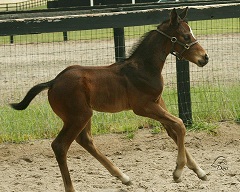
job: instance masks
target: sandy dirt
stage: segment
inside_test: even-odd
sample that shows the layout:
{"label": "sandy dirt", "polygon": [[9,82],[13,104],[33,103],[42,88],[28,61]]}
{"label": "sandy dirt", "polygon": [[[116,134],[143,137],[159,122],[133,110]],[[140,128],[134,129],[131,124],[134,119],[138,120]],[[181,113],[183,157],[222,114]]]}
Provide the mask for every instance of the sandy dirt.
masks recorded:
{"label": "sandy dirt", "polygon": [[[129,186],[125,186],[119,181],[113,177],[89,154],[74,142],[71,147],[68,154],[68,161],[71,174],[74,185],[78,191],[91,192],[141,192],[184,191],[233,192],[238,192],[240,189],[240,125],[232,122],[224,123],[220,123],[215,135],[204,132],[188,132],[186,138],[186,145],[190,151],[208,175],[209,181],[200,181],[195,174],[186,167],[184,170],[182,183],[174,183],[172,177],[172,172],[175,166],[175,162],[177,153],[175,144],[167,135],[165,131],[157,134],[152,134],[150,129],[145,128],[137,131],[133,139],[127,139],[125,134],[111,134],[95,136],[95,142],[99,149],[122,170],[131,177],[133,185]],[[0,191],[9,192],[36,192],[45,191],[49,192],[58,191],[64,191],[62,179],[53,153],[50,146],[52,140],[39,140],[21,144],[9,144],[5,143],[0,145]]]}

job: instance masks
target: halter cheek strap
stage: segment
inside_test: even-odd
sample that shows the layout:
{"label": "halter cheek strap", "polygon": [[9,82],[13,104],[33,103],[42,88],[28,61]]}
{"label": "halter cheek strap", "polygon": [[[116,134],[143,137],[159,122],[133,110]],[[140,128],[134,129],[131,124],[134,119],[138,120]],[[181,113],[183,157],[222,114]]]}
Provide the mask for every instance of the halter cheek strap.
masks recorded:
{"label": "halter cheek strap", "polygon": [[[185,58],[181,55],[187,50],[191,48],[190,47],[199,42],[197,40],[189,44],[185,44],[179,41],[176,37],[172,37],[161,31],[157,29],[156,30],[156,31],[163,35],[171,40],[172,44],[170,53],[175,56],[180,60],[182,60]],[[175,43],[179,44],[179,45],[183,46],[183,50],[179,53],[174,50],[174,47]]]}

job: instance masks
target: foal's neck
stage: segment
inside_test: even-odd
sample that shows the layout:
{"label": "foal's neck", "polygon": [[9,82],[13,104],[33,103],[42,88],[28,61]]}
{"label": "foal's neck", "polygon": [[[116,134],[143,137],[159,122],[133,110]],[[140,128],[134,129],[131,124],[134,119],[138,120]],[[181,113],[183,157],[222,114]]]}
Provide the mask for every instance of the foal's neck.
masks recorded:
{"label": "foal's neck", "polygon": [[130,57],[129,59],[133,60],[134,62],[138,64],[138,67],[143,68],[147,71],[152,73],[156,73],[160,74],[162,70],[167,56],[168,56],[169,52],[167,48],[167,42],[166,38],[162,37],[157,31],[153,30],[154,31],[150,31],[138,46]]}

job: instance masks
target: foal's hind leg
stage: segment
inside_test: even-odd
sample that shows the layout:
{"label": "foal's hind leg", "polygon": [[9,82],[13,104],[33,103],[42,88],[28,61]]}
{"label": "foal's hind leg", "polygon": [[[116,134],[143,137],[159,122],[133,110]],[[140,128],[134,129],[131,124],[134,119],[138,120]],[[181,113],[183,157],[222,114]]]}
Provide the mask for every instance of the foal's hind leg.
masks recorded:
{"label": "foal's hind leg", "polygon": [[91,132],[91,121],[89,121],[85,128],[79,135],[76,139],[77,144],[78,143],[85,149],[102,164],[111,174],[121,180],[123,184],[128,185],[132,184],[131,183],[130,178],[125,174],[121,172],[117,166],[116,166],[103,155],[95,146],[93,142],[93,140]]}
{"label": "foal's hind leg", "polygon": [[69,121],[64,123],[64,125],[62,129],[56,138],[52,143],[52,148],[54,152],[60,169],[64,184],[65,190],[67,192],[75,192],[70,176],[67,164],[67,152],[71,144],[74,140],[79,134],[85,126],[89,119],[90,119],[91,113],[88,117],[88,119],[85,115],[86,119],[76,117],[71,120],[69,118]]}
{"label": "foal's hind leg", "polygon": [[[196,162],[192,156],[188,151],[185,147],[185,149],[187,160],[187,164],[186,164],[188,168],[194,171],[200,179],[205,180],[207,180],[207,177],[205,171],[202,170]],[[177,135],[175,131],[170,127],[164,124],[162,124],[166,130],[169,136],[173,139],[176,144],[177,144]],[[159,103],[166,111],[167,109],[164,102],[162,98],[161,98]]]}

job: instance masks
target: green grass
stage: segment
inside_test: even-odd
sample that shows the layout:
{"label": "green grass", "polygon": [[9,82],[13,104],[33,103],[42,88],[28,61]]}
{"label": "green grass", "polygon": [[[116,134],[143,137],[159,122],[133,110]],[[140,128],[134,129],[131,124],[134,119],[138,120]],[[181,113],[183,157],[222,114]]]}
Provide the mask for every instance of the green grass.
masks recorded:
{"label": "green grass", "polygon": [[[10,108],[10,106],[4,106],[0,107],[0,123],[1,121],[0,130],[0,142],[14,142],[18,143],[23,141],[39,139],[47,138],[51,138],[55,136],[59,131],[62,127],[62,123],[60,119],[54,114],[47,102],[38,102],[30,105],[26,110],[22,111],[17,111]],[[147,118],[143,118],[135,115],[132,111],[127,111],[113,114],[111,113],[104,113],[94,112],[92,120],[92,131],[94,135],[98,134],[113,133],[123,133],[129,135],[134,133],[134,131],[141,127],[156,126],[157,122]]]}
{"label": "green grass", "polygon": [[[0,142],[15,142],[17,143],[25,141],[46,138],[54,138],[62,126],[62,121],[51,111],[49,104],[45,101],[32,103],[25,111],[16,111],[7,106],[1,106],[0,109]],[[229,120],[234,120],[239,123],[240,117],[240,105],[239,94],[240,96],[239,88],[239,84],[227,87],[193,87],[191,91],[193,115],[193,125],[187,128],[190,130],[204,130],[211,133],[215,133],[216,125],[216,121]],[[150,129],[153,135],[159,133],[161,130],[160,126],[158,122],[150,119],[137,116],[131,111],[124,111],[126,112],[115,113],[115,114],[95,112],[92,121],[92,130],[93,134],[118,133],[125,134],[127,138],[132,139],[136,130],[146,127]],[[174,89],[166,88],[163,96],[170,112],[173,114],[177,115],[176,96],[176,92]]]}
{"label": "green grass", "polygon": [[239,98],[240,92],[239,86],[240,85],[237,84],[233,85],[228,85],[215,87],[210,85],[206,86],[196,87],[191,88],[192,106],[193,114],[197,114],[197,118],[202,119],[207,122],[214,121],[219,121],[232,119],[236,120],[239,116],[240,110],[240,102]]}
{"label": "green grass", "polygon": [[211,20],[197,21],[193,21],[189,22],[189,24],[193,30],[195,35],[207,35],[218,34],[235,33],[239,33],[240,31],[240,19],[238,18],[233,18],[229,19],[225,19]]}
{"label": "green grass", "polygon": [[216,135],[217,134],[216,130],[218,126],[217,124],[212,122],[212,123],[207,122],[195,121],[197,122],[193,122],[193,124],[187,127],[188,131],[205,131],[213,135]]}
{"label": "green grass", "polygon": [[45,5],[39,6],[28,9],[30,10],[38,10],[47,9],[47,4]]}
{"label": "green grass", "polygon": [[55,115],[46,103],[40,103],[39,104],[31,105],[27,110],[21,111],[16,111],[12,109],[8,106],[1,107],[0,110],[1,111],[0,116],[1,127],[0,128],[0,142],[22,142],[22,141],[54,137],[59,131],[62,125],[61,121]]}
{"label": "green grass", "polygon": [[[240,18],[234,18],[232,19],[206,20],[204,21],[195,21],[189,22],[193,30],[195,35],[207,35],[218,34],[235,33],[240,32]],[[63,42],[63,32],[57,32],[55,33],[46,33],[38,34],[20,35],[14,36],[14,43],[20,44],[33,43],[40,43]],[[107,29],[88,30],[76,31],[72,31],[68,32],[68,40],[72,41],[85,40],[89,40],[100,39],[102,40],[109,39],[109,37],[113,37],[113,30],[109,28]],[[142,36],[146,32],[152,29],[156,29],[156,25],[148,25],[144,26],[126,27],[125,30],[125,34],[126,38],[133,37],[135,35],[139,35],[136,37]],[[0,36],[0,44],[9,44],[10,40],[9,36]]]}

